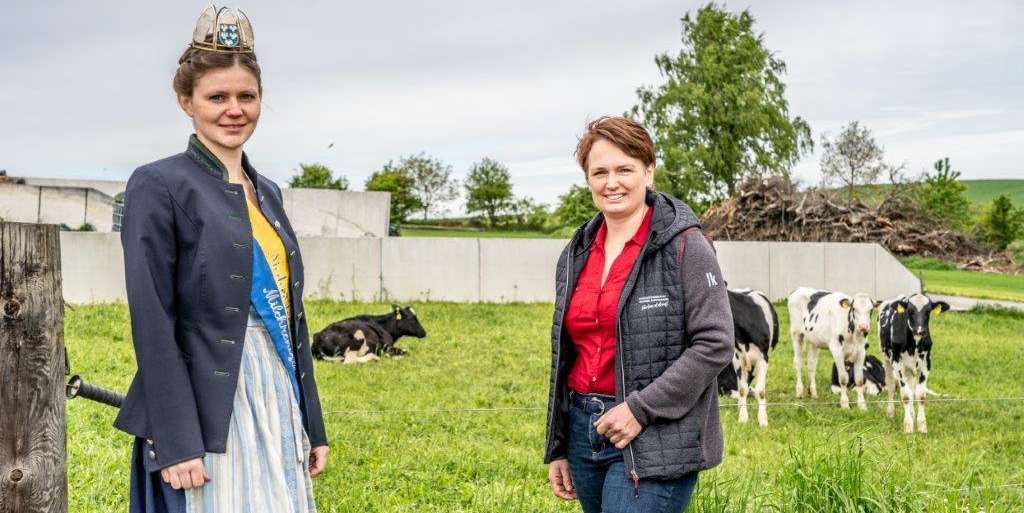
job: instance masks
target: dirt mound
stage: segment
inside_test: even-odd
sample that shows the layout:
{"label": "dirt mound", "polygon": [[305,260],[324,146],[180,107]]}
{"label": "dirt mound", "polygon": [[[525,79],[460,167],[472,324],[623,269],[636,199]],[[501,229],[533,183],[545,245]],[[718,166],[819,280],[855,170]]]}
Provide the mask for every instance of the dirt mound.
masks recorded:
{"label": "dirt mound", "polygon": [[927,256],[956,261],[962,269],[1000,271],[1012,265],[1007,255],[997,252],[961,232],[940,228],[937,222],[922,211],[905,195],[895,194],[888,196],[875,208],[859,202],[848,204],[839,201],[826,191],[799,191],[780,176],[764,179],[748,180],[740,186],[736,195],[706,212],[702,218],[703,227],[712,237],[722,240],[813,241],[846,242],[878,242],[895,254]]}

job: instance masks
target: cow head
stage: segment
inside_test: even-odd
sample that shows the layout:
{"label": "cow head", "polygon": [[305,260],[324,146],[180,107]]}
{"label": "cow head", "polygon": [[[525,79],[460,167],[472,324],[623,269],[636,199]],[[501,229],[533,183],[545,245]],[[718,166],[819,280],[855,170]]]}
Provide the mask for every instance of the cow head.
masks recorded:
{"label": "cow head", "polygon": [[937,314],[950,309],[948,303],[942,301],[934,302],[928,297],[922,294],[915,294],[906,298],[895,301],[893,305],[897,313],[906,315],[907,325],[915,340],[920,340],[929,335],[929,331],[930,315],[933,313]]}
{"label": "cow head", "polygon": [[397,305],[392,305],[392,311],[396,318],[399,335],[404,336],[411,336],[419,338],[423,338],[427,335],[425,330],[419,321],[413,308],[410,306],[401,307]]}
{"label": "cow head", "polygon": [[858,293],[853,296],[852,300],[843,299],[840,304],[844,307],[848,309],[848,318],[849,322],[848,329],[851,333],[865,337],[869,335],[871,320],[871,314],[876,305],[870,296],[864,293]]}

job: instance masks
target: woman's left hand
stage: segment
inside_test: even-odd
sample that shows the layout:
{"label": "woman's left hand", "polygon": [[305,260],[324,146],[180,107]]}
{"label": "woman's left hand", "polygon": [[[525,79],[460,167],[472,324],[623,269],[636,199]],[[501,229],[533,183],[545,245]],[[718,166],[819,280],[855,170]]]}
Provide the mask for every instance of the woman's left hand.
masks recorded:
{"label": "woman's left hand", "polygon": [[325,469],[328,457],[329,450],[329,446],[320,446],[311,448],[309,456],[310,461],[309,472],[311,478],[315,478]]}
{"label": "woman's left hand", "polygon": [[620,403],[603,414],[594,424],[598,433],[607,437],[618,449],[623,449],[642,431],[642,427],[631,412],[626,403]]}

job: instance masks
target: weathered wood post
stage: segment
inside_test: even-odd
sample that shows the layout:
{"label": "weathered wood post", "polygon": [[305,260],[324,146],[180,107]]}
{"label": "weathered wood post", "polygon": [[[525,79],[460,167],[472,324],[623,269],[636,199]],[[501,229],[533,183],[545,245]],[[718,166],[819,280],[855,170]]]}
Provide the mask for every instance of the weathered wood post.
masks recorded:
{"label": "weathered wood post", "polygon": [[67,507],[65,386],[64,377],[63,303],[61,285],[59,230],[55,225],[0,223],[0,513],[66,513]]}

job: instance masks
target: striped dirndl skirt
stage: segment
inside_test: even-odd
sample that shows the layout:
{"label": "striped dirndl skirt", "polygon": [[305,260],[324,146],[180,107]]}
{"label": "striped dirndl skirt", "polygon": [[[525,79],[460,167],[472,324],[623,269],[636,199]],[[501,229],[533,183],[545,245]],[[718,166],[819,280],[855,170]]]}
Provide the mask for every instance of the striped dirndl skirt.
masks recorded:
{"label": "striped dirndl skirt", "polygon": [[206,453],[203,464],[211,480],[200,488],[185,491],[186,513],[246,513],[250,512],[307,513],[316,511],[309,472],[310,443],[302,424],[301,411],[286,369],[275,349],[274,343],[261,318],[251,308],[226,444],[226,453]]}

